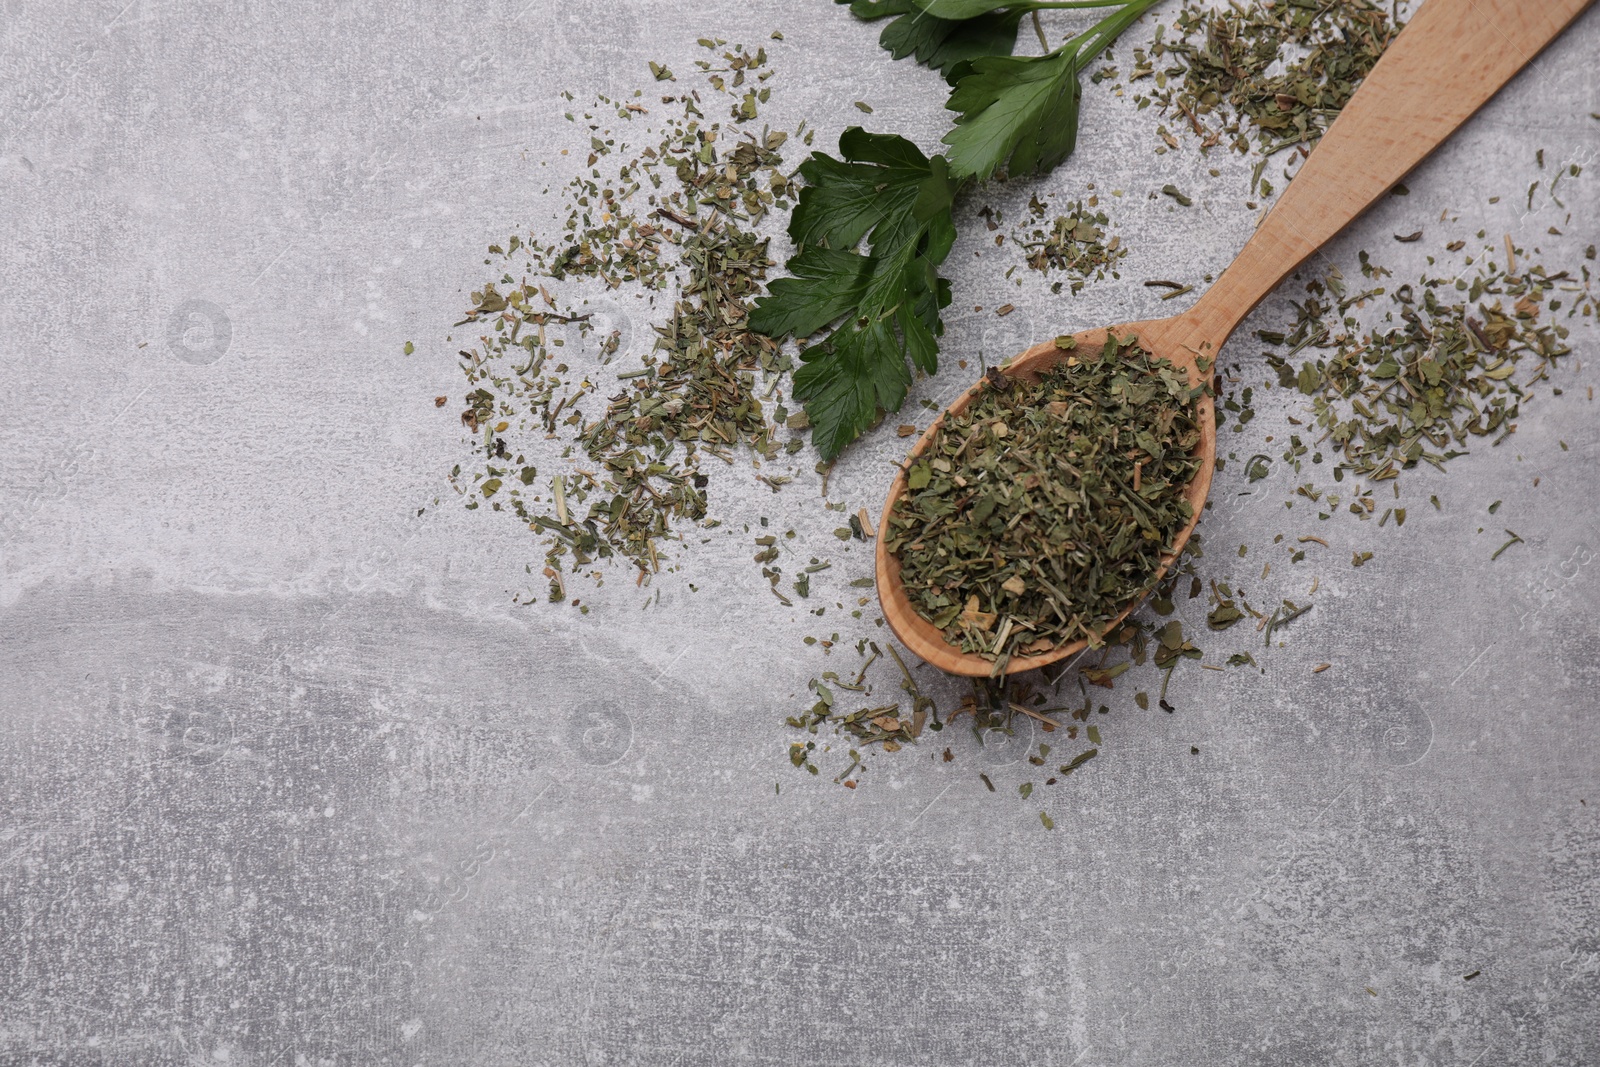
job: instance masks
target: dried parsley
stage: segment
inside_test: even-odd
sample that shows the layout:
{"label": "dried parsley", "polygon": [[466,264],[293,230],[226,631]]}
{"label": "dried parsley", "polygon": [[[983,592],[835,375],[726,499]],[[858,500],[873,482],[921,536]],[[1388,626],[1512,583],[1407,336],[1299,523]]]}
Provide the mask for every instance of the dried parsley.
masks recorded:
{"label": "dried parsley", "polygon": [[[1566,325],[1540,321],[1553,292],[1572,291],[1583,305],[1585,288],[1565,271],[1553,273],[1534,263],[1515,273],[1485,258],[1473,279],[1425,277],[1387,293],[1391,305],[1382,324],[1362,331],[1348,311],[1385,290],[1349,293],[1337,271],[1307,285],[1310,298],[1298,307],[1299,319],[1283,340],[1292,347],[1288,355],[1268,354],[1279,384],[1310,397],[1316,424],[1323,431],[1315,444],[1328,446],[1340,458],[1333,471],[1337,481],[1349,471],[1373,481],[1395,479],[1400,471],[1422,462],[1441,469],[1479,438],[1497,444],[1515,430],[1515,420],[1532,391],[1571,350]],[[1306,447],[1294,436],[1283,458],[1299,472]],[[1320,345],[1322,354],[1294,365],[1292,353]],[[1375,509],[1370,498],[1353,500],[1350,507],[1365,518]]]}
{"label": "dried parsley", "polygon": [[[849,711],[838,705],[833,689],[838,688],[870,696],[873,688],[866,680],[869,668],[881,657],[881,651],[875,642],[862,642],[873,651],[853,681],[845,682],[836,672],[825,672],[821,679],[812,678],[809,687],[818,699],[806,712],[785,719],[787,726],[816,734],[822,726],[830,727],[834,733],[847,733],[863,745],[881,744],[884,751],[892,753],[917,740],[928,725],[935,731],[942,729],[935,703],[923,694],[892,644],[889,650],[902,675],[901,687],[911,698],[911,711],[902,715],[900,703],[870,705]],[[852,748],[851,756],[859,762],[859,753]]]}
{"label": "dried parsley", "polygon": [[902,580],[915,608],[962,650],[995,660],[997,674],[1012,654],[1040,652],[1080,638],[1096,640],[1103,625],[1149,588],[1175,537],[1193,515],[1184,491],[1197,469],[1200,434],[1193,403],[1202,389],[1190,386],[1182,370],[1144,350],[1134,337],[1109,338],[1099,352],[1071,355],[1034,383],[993,372],[967,411],[947,417],[927,451],[908,470],[908,493],[893,505],[887,545],[900,561]]}
{"label": "dried parsley", "polygon": [[[1099,198],[1091,193],[1086,202],[1081,200],[1070,203],[1049,223],[1043,222],[1049,210],[1036,194],[1030,199],[1029,212],[1032,225],[1012,235],[1012,241],[1024,250],[1028,267],[1048,276],[1052,272],[1063,273],[1072,294],[1080,293],[1089,280],[1102,280],[1109,274],[1114,280],[1121,277],[1114,265],[1127,254],[1119,235],[1107,238],[1106,231],[1110,221],[1105,211],[1099,209]],[[1055,281],[1050,288],[1057,293],[1062,291],[1063,281]]]}
{"label": "dried parsley", "polygon": [[[565,600],[570,569],[619,555],[636,565],[641,583],[662,567],[661,549],[678,524],[706,518],[708,477],[701,469],[703,454],[729,462],[738,447],[770,461],[781,448],[758,391],[793,366],[775,342],[747,327],[752,302],[773,262],[754,227],[769,210],[785,208],[794,191],[781,169],[785,132],[743,130],[755,107],[731,103],[732,124],[707,120],[702,108],[710,99],[692,91],[660,99],[682,107],[655,126],[657,140],[603,171],[623,155],[628,127],[651,113],[643,103],[602,98],[584,115],[588,167],[563,190],[569,210],[562,235],[552,239],[516,233],[488,250],[501,274],[472,293],[472,306],[461,323],[477,331],[476,345],[460,352],[469,390],[461,417],[483,462],[476,473],[451,477],[472,507],[509,511],[546,539],[550,599]],[[709,42],[715,58],[696,62],[714,91],[740,102],[748,80],[762,85],[754,100],[768,99],[766,53]],[[575,291],[643,295],[676,287],[670,314],[654,325],[654,339],[631,336],[634,316],[616,297],[602,296],[582,313],[550,293],[556,283]],[[789,478],[769,471],[756,476],[775,490]]]}
{"label": "dried parsley", "polygon": [[[1237,4],[1213,7],[1196,0],[1185,0],[1168,35],[1161,25],[1148,52],[1136,50],[1131,82],[1151,76],[1157,85],[1149,95],[1134,97],[1141,107],[1152,101],[1200,140],[1202,151],[1221,143],[1246,154],[1253,140],[1264,157],[1297,146],[1311,149],[1404,24],[1374,0],[1290,0],[1273,4]],[[1162,128],[1170,147],[1178,142]]]}

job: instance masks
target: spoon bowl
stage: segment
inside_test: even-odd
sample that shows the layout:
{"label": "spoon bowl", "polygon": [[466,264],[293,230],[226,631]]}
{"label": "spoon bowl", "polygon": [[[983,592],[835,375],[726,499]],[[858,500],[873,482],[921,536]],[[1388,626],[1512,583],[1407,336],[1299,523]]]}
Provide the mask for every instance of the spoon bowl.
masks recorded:
{"label": "spoon bowl", "polygon": [[[1136,335],[1146,350],[1185,370],[1193,386],[1209,378],[1218,353],[1236,326],[1284,277],[1390,189],[1500,89],[1594,0],[1426,0],[1379,60],[1232,263],[1192,307],[1176,316],[1081,331],[1073,335],[1079,349],[1097,349],[1111,332]],[[1001,663],[961,650],[914,608],[901,580],[900,562],[886,547],[892,510],[907,490],[907,462],[893,481],[877,530],[876,583],[885,621],[910,651],[949,674],[981,676],[1038,669],[1081,652],[1089,643],[1081,638],[1037,654],[1013,656]],[[1138,607],[1185,547],[1203,511],[1215,467],[1216,437],[1213,399],[1201,394],[1196,403],[1201,432],[1198,471],[1185,492],[1193,513],[1139,596],[1098,631],[1103,635],[1114,630]],[[1007,375],[1032,380],[1070,354],[1052,341],[1032,346],[1001,367]],[[909,457],[916,459],[929,448],[948,414],[964,412],[984,387],[981,379],[951,404],[918,439]]]}
{"label": "spoon bowl", "polygon": [[[985,676],[994,673],[995,662],[960,649],[946,641],[942,631],[917,613],[901,580],[899,559],[886,548],[892,504],[906,493],[906,469],[930,447],[948,415],[963,413],[985,388],[982,378],[948,406],[918,440],[893,483],[878,527],[876,557],[877,583],[885,619],[906,647],[924,660],[953,675]],[[1152,355],[1164,358],[1187,372],[1191,385],[1199,385],[1208,379],[1197,363],[1206,350],[1194,345],[1194,326],[1187,315],[1086,330],[1072,335],[1077,345],[1069,351],[1052,341],[1033,346],[1001,367],[1006,376],[1032,381],[1077,350],[1097,351],[1110,333],[1124,339],[1132,333]],[[1195,453],[1201,465],[1185,492],[1194,514],[1173,540],[1172,552],[1164,556],[1150,583],[1156,584],[1182,551],[1196,527],[1208,493],[1214,468],[1216,441],[1213,399],[1204,393],[1196,400],[1196,416],[1202,436]],[[1037,654],[1012,656],[1005,668],[1006,673],[1037,669],[1079,653],[1089,646],[1087,640],[1079,639]],[[1142,601],[1141,596],[1105,625],[1102,632],[1114,631]]]}

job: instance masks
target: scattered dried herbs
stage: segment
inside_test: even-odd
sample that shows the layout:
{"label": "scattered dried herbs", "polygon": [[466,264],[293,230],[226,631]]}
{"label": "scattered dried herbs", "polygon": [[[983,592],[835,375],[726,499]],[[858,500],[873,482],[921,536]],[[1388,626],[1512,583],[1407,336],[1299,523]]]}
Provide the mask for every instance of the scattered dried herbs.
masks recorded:
{"label": "scattered dried herbs", "polygon": [[[703,521],[707,512],[704,455],[730,462],[735,447],[770,460],[781,448],[760,397],[758,376],[775,383],[792,365],[773,340],[748,328],[749,308],[773,262],[754,226],[767,211],[784,207],[794,190],[780,168],[784,132],[741,130],[769,95],[766,52],[705,41],[715,58],[697,63],[713,89],[731,100],[731,124],[707,120],[698,91],[661,98],[683,110],[660,123],[658,140],[605,174],[596,165],[626,148],[616,137],[650,111],[643,103],[602,98],[596,110],[616,115],[585,113],[588,175],[574,178],[565,191],[570,209],[561,238],[515,235],[488,250],[503,274],[475,291],[463,322],[478,332],[473,347],[460,352],[469,388],[461,421],[475,434],[481,469],[469,476],[453,470],[452,481],[472,506],[509,511],[546,538],[550,600],[567,600],[569,570],[620,554],[638,567],[640,584],[661,568],[661,547],[679,523]],[[678,289],[670,314],[654,326],[655,338],[647,351],[619,351],[630,315],[607,296],[616,328],[597,336],[595,314],[562,307],[547,285],[559,282],[602,291]],[[775,490],[787,477],[757,475]]]}
{"label": "scattered dried herbs", "polygon": [[[1199,140],[1203,151],[1222,143],[1243,154],[1254,145],[1265,158],[1292,147],[1308,152],[1347,102],[1403,24],[1375,0],[1289,0],[1212,7],[1197,0],[1185,0],[1167,35],[1167,26],[1158,26],[1150,50],[1137,49],[1129,82],[1151,77],[1155,86],[1149,94],[1134,97],[1141,108],[1153,102]],[[1160,131],[1171,148],[1178,143],[1164,126]],[[1252,188],[1261,180],[1259,167]]]}
{"label": "scattered dried herbs", "polygon": [[825,672],[821,679],[812,679],[808,686],[818,699],[806,713],[786,719],[787,726],[814,734],[823,726],[830,726],[835,733],[846,732],[863,745],[881,744],[884,750],[892,753],[920,737],[931,716],[933,730],[942,729],[937,710],[932,700],[924,696],[896,650],[891,646],[890,651],[901,672],[903,689],[911,699],[911,712],[902,716],[900,703],[872,705],[849,711],[836,707],[835,687],[869,696],[872,686],[864,684],[868,670],[882,654],[876,642],[864,642],[873,651],[853,682],[843,682],[835,672]]}
{"label": "scattered dried herbs", "polygon": [[[1307,286],[1311,298],[1299,305],[1296,324],[1283,338],[1290,355],[1267,354],[1280,384],[1310,397],[1316,425],[1325,432],[1313,442],[1340,457],[1332,472],[1337,481],[1348,471],[1380,483],[1421,462],[1440,468],[1465,452],[1475,437],[1497,444],[1515,430],[1515,420],[1532,391],[1571,350],[1565,324],[1540,321],[1551,297],[1567,290],[1578,297],[1569,315],[1592,303],[1585,281],[1529,263],[1516,272],[1485,256],[1474,278],[1425,277],[1387,293],[1390,305],[1381,325],[1363,331],[1349,313],[1354,305],[1386,294],[1383,288],[1350,293],[1337,270]],[[1293,434],[1282,459],[1299,473],[1307,446]],[[1370,495],[1349,502],[1349,509],[1365,518],[1376,509]],[[1296,364],[1290,356],[1309,346],[1328,353]],[[1332,511],[1341,501],[1308,491],[1304,495]]]}
{"label": "scattered dried herbs", "polygon": [[1496,559],[1509,548],[1516,544],[1524,543],[1524,539],[1511,530],[1507,529],[1504,532],[1509,535],[1510,539],[1500,546],[1490,557],[1491,561]]}
{"label": "scattered dried herbs", "polygon": [[[1048,276],[1052,271],[1066,275],[1065,283],[1073,294],[1080,293],[1088,281],[1103,280],[1108,274],[1114,279],[1121,279],[1115,265],[1128,254],[1119,235],[1107,238],[1106,231],[1110,221],[1097,196],[1091,193],[1086,202],[1081,200],[1064,205],[1063,212],[1048,223],[1043,222],[1049,210],[1037,195],[1030,198],[1029,211],[1032,227],[1012,236],[1012,241],[1024,250],[1029,268]],[[1051,292],[1061,293],[1064,282],[1055,281]]]}

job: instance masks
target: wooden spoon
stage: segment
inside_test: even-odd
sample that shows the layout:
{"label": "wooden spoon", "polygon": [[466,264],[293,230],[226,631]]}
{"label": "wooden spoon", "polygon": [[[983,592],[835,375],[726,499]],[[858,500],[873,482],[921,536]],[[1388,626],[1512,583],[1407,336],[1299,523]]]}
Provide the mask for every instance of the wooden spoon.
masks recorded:
{"label": "wooden spoon", "polygon": [[[1177,316],[1076,332],[1078,350],[1099,350],[1109,328],[1120,337],[1135,333],[1148,350],[1186,369],[1194,385],[1208,377],[1195,363],[1203,355],[1210,366],[1233,329],[1282,279],[1381,196],[1454,131],[1593,1],[1585,0],[1426,0],[1379,60],[1231,265],[1193,307]],[[895,634],[915,654],[948,673],[976,676],[995,674],[996,663],[948,644],[941,631],[916,612],[901,582],[899,561],[885,548],[893,504],[906,490],[905,467],[894,481],[877,531],[876,582],[884,615]],[[1211,398],[1198,401],[1200,469],[1186,492],[1194,514],[1151,582],[1152,587],[1187,542],[1202,512],[1215,467],[1215,423]],[[1050,340],[1026,350],[1004,367],[1008,375],[1033,379],[1067,355]],[[1080,652],[1088,643],[1079,640],[1040,654],[1012,657],[1004,666],[1005,674],[1035,669]],[[942,414],[920,438],[910,455],[914,459],[928,448],[943,421]],[[981,380],[950,405],[948,412],[961,413],[982,389]],[[1109,632],[1143,601],[1142,595],[1100,631]]]}

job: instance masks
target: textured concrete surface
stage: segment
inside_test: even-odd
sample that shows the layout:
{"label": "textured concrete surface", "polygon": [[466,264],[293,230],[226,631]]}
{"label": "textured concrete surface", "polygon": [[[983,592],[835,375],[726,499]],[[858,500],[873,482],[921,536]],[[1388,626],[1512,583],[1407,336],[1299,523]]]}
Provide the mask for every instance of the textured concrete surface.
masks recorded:
{"label": "textured concrete surface", "polygon": [[[741,535],[687,553],[648,611],[629,578],[586,593],[594,610],[511,604],[538,552],[518,525],[454,504],[444,476],[468,451],[453,413],[431,399],[462,390],[447,332],[492,240],[560,218],[545,163],[574,140],[556,93],[647,90],[646,58],[689,70],[702,34],[769,45],[778,73],[767,114],[780,129],[809,118],[825,143],[855,120],[935,144],[945,122],[934,77],[891,62],[832,4],[494,1],[450,10],[419,3],[12,3],[0,5],[0,809],[0,1064],[462,1065],[608,1063],[1577,1065],[1600,1062],[1600,566],[1600,421],[1587,397],[1600,347],[1592,324],[1574,328],[1577,356],[1507,444],[1408,482],[1409,524],[1327,523],[1331,565],[1294,569],[1292,596],[1318,574],[1317,608],[1252,670],[1178,670],[1168,716],[1109,691],[1101,758],[1067,782],[1018,801],[1026,736],[984,748],[964,729],[873,763],[854,792],[789,767],[781,718],[805,705],[808,678],[858,664],[847,644],[884,631],[831,608],[870,561],[839,546],[804,454],[796,484],[774,497],[741,465],[712,491],[729,529],[763,514],[836,563],[823,620],[773,601]],[[1110,95],[1090,88],[1079,157],[1044,184],[991,190],[968,204],[948,347],[996,358],[1062,330],[1165,311],[1140,278],[1197,279],[1227,263],[1256,217],[1242,202],[1249,159],[1152,154],[1156,117]],[[1596,239],[1600,14],[1591,12],[1452,143],[1326,253],[1352,276],[1357,249],[1413,278],[1448,239],[1511,233],[1559,270]],[[1004,258],[970,214],[984,201],[1016,216],[1032,191],[1081,196],[1085,182],[1128,190],[1115,211],[1132,253],[1121,275],[1070,299],[1003,279]],[[1226,577],[1235,546],[1306,531],[1283,507],[1288,475],[1262,493],[1220,477],[1202,575]],[[840,464],[831,498],[874,509],[898,441],[881,432]],[[1536,149],[1592,170],[1526,208]],[[1251,432],[1284,432],[1293,400],[1271,392]],[[951,369],[915,395],[947,400],[968,377]],[[1196,197],[1188,212],[1147,194],[1170,180]],[[1283,321],[1289,287],[1240,332]],[[1205,637],[1208,664],[1251,642]],[[1491,565],[1504,525],[1526,539]],[[1227,354],[1255,372],[1260,358],[1246,339]],[[799,641],[839,631],[831,657]],[[960,690],[919,672],[948,708]],[[1011,301],[1013,316],[956,312]]]}

